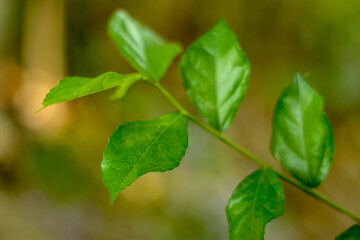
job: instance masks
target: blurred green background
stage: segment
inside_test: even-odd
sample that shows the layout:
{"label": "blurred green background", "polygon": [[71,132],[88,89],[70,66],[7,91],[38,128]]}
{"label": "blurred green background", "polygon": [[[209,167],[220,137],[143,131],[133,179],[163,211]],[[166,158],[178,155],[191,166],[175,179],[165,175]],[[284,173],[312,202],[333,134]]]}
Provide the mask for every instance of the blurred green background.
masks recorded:
{"label": "blurred green background", "polygon": [[[52,106],[35,115],[47,91],[66,75],[75,75],[92,77],[111,70],[124,73],[135,71],[118,53],[106,33],[106,24],[111,14],[118,8],[122,8],[169,40],[175,40],[186,46],[213,26],[219,18],[224,18],[235,32],[251,64],[252,70],[248,92],[236,118],[226,135],[278,169],[279,165],[272,158],[269,149],[272,112],[279,94],[291,81],[296,71],[302,73],[310,84],[324,97],[325,109],[333,128],[335,143],[334,165],[328,177],[319,190],[355,212],[360,213],[360,65],[360,0],[262,0],[258,1],[240,0],[123,0],[0,0],[0,239],[8,240],[57,239],[78,240],[83,239],[166,240],[181,239],[185,240],[198,239],[210,240],[227,239],[227,224],[224,209],[231,192],[244,177],[257,167],[191,123],[189,127],[189,147],[181,165],[172,172],[146,174],[122,193],[114,204],[110,206],[108,193],[102,183],[100,164],[108,138],[119,124],[129,121],[154,118],[176,109],[159,93],[145,84],[136,84],[122,101],[109,101],[111,90],[69,102]],[[353,224],[351,220],[318,202],[284,182],[286,209],[284,216],[273,221],[267,226],[265,239],[288,240],[316,239],[321,240],[332,239],[343,230]],[[193,113],[198,115],[185,96],[177,66],[179,56],[161,82]]]}

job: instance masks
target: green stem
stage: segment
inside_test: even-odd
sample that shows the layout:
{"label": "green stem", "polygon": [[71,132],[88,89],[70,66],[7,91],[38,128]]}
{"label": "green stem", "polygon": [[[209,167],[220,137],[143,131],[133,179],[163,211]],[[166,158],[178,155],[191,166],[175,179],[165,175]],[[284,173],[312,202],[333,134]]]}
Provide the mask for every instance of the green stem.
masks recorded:
{"label": "green stem", "polygon": [[220,132],[205,124],[193,116],[178,102],[174,98],[170,93],[157,82],[154,82],[143,76],[143,81],[155,87],[183,114],[187,116],[190,120],[203,129],[224,143],[232,148],[239,153],[258,165],[263,168],[271,168],[278,176],[280,178],[303,191],[317,200],[338,211],[344,214],[352,219],[358,223],[360,223],[360,217],[336,203],[326,197],[320,193],[297,182],[280,172],[275,169],[243,148],[239,146],[232,141],[226,137]]}

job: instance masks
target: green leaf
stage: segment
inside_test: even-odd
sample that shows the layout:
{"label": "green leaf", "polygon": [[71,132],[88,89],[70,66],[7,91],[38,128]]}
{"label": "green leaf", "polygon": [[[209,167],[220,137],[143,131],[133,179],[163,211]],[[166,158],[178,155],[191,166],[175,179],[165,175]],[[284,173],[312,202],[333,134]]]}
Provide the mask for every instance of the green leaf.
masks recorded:
{"label": "green leaf", "polygon": [[178,55],[181,51],[181,46],[174,43],[167,43],[159,36],[151,30],[129,16],[129,14],[123,10],[118,10],[111,19],[108,26],[109,35],[121,53],[133,66],[136,69],[144,75],[153,80],[158,80],[162,77],[176,55]]}
{"label": "green leaf", "polygon": [[336,240],[359,240],[360,238],[360,225],[354,225],[342,233],[338,236],[337,235]]}
{"label": "green leaf", "polygon": [[117,99],[121,99],[126,93],[131,86],[138,81],[140,80],[135,78],[134,78],[126,81],[117,88],[115,92],[111,95],[111,99],[113,100]]}
{"label": "green leaf", "polygon": [[331,167],[333,151],[333,139],[331,127],[326,115],[322,112],[323,104],[323,100],[303,79],[300,74],[297,74],[292,84],[284,91],[277,104],[274,115],[273,122],[273,134],[271,142],[271,150],[276,159],[278,159],[284,168],[303,184],[310,187],[317,187],[326,177]]}
{"label": "green leaf", "polygon": [[120,126],[111,137],[104,153],[104,157],[101,165],[102,169],[103,182],[108,189],[111,197],[112,204],[120,192],[141,176],[149,172],[162,172],[171,170],[179,165],[188,145],[187,122],[187,117],[178,113],[172,113],[153,120],[131,122]]}
{"label": "green leaf", "polygon": [[229,226],[229,230],[230,240],[263,240],[264,238],[266,224],[272,220],[282,215],[284,211],[284,195],[281,183],[280,183],[275,172],[269,168],[265,168],[256,171],[243,180],[234,191],[227,205],[226,210]]}
{"label": "green leaf", "polygon": [[234,118],[240,103],[243,99],[247,89],[250,66],[243,51],[241,49],[236,37],[232,31],[222,19],[208,32],[192,44],[189,47],[181,59],[180,69],[187,95],[206,121],[213,127],[221,131],[225,131],[230,125]]}
{"label": "green leaf", "polygon": [[66,101],[82,97],[90,94],[108,89],[119,86],[127,82],[132,82],[141,78],[141,74],[134,74],[124,75],[113,72],[109,72],[99,76],[95,78],[75,77],[69,77],[64,79],[60,81],[58,85],[51,89],[44,99],[42,104],[44,108],[50,105]]}

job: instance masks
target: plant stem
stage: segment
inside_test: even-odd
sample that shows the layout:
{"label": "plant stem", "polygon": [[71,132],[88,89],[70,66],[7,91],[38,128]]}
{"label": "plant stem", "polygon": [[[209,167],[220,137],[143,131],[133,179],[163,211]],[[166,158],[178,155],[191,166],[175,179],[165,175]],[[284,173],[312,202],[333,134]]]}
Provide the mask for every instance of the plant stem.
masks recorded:
{"label": "plant stem", "polygon": [[329,199],[320,193],[293,180],[289,177],[278,171],[266,163],[235,143],[226,137],[220,132],[209,126],[200,121],[189,113],[179,102],[177,102],[171,94],[157,82],[154,82],[145,77],[143,77],[144,82],[148,83],[158,89],[177,109],[189,119],[197,125],[224,143],[232,148],[239,153],[258,165],[263,168],[271,168],[278,176],[280,178],[303,191],[317,200],[338,211],[344,214],[352,219],[358,223],[360,223],[360,217],[347,209]]}

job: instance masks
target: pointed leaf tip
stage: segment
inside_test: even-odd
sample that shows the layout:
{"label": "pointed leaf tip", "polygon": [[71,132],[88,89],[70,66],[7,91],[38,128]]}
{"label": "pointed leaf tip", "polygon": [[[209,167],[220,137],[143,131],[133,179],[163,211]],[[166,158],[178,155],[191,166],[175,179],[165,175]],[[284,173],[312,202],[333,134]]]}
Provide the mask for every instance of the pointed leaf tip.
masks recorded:
{"label": "pointed leaf tip", "polygon": [[227,25],[224,20],[220,20],[212,29],[190,45],[182,57],[180,64],[180,71],[187,94],[189,98],[207,122],[213,127],[220,131],[224,131],[229,127],[235,116],[238,107],[245,95],[247,88],[250,71],[250,66],[243,51],[242,51],[235,35]]}
{"label": "pointed leaf tip", "polygon": [[35,111],[35,114],[39,113],[39,112],[45,108],[47,107],[45,106],[44,106],[39,109]]}
{"label": "pointed leaf tip", "polygon": [[129,81],[135,81],[141,78],[141,74],[132,74],[124,75],[113,72],[108,72],[94,78],[80,77],[68,77],[64,79],[60,80],[59,84],[50,90],[44,99],[42,103],[43,107],[37,111],[37,112],[51,105],[62,102],[72,100],[78,98],[101,91],[116,87],[126,83]]}
{"label": "pointed leaf tip", "polygon": [[333,137],[330,124],[326,116],[323,112],[323,100],[311,86],[304,80],[300,74],[296,74],[293,83],[287,88],[283,92],[276,106],[273,119],[273,133],[271,141],[271,150],[273,154],[280,162],[284,168],[298,180],[305,185],[313,188],[319,186],[326,177],[331,167],[333,151]]}

